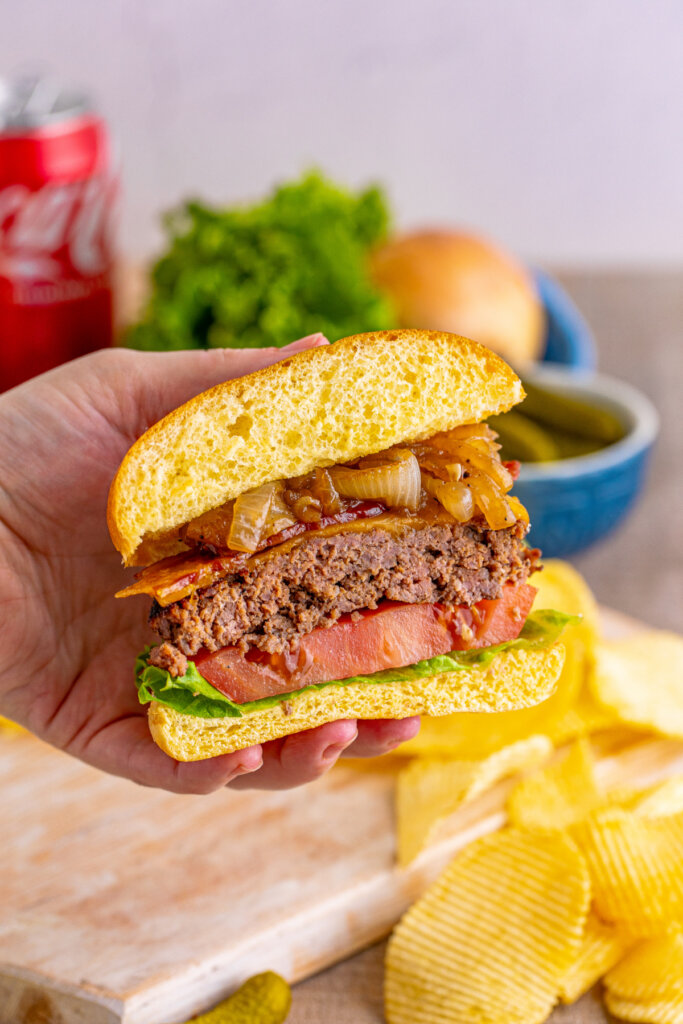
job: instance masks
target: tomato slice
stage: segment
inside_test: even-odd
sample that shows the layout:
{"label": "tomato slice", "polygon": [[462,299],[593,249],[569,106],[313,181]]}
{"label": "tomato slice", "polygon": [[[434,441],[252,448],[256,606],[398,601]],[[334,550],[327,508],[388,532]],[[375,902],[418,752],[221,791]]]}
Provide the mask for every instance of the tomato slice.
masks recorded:
{"label": "tomato slice", "polygon": [[536,590],[528,584],[506,584],[499,599],[480,602],[472,607],[448,607],[438,604],[408,604],[384,601],[376,609],[342,617],[331,628],[320,628],[303,637],[294,651],[271,655],[253,648],[244,655],[236,647],[227,647],[213,653],[202,651],[193,659],[202,675],[221,692],[239,704],[275,694],[291,692],[309,684],[359,675],[367,675],[386,669],[401,667],[451,651],[492,646],[517,637],[531,608]]}

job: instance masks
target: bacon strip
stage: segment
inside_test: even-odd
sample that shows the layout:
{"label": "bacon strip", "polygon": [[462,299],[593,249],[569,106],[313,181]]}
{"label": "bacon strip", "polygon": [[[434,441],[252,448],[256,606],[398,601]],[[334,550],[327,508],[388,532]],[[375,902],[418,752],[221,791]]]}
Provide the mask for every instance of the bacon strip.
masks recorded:
{"label": "bacon strip", "polygon": [[[256,556],[238,552],[222,555],[199,553],[195,551],[172,556],[147,567],[135,575],[137,581],[117,593],[116,597],[126,597],[144,594],[151,596],[163,607],[182,599],[196,590],[207,586],[249,564],[250,560]],[[335,532],[339,529],[365,529],[362,524],[381,515],[386,515],[386,507],[378,502],[355,502],[355,507],[340,513],[322,518],[319,522],[311,523],[299,522],[268,538],[261,547],[261,553],[301,537],[311,530],[321,533]]]}

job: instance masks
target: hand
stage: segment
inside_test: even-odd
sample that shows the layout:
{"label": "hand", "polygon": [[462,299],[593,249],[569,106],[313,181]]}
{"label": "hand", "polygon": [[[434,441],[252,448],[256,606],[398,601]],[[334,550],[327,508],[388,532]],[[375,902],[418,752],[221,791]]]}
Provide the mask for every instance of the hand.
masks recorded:
{"label": "hand", "polygon": [[418,732],[418,719],[390,722],[335,722],[303,733],[202,762],[176,763],[153,743],[132,677],[135,654],[153,639],[146,624],[147,607],[141,599],[116,600],[113,595],[125,581],[124,573],[107,531],[105,513],[109,485],[127,449],[140,434],[170,410],[217,382],[248,373],[325,340],[316,335],[283,349],[193,351],[173,353],[140,353],[121,349],[98,352],[53,371],[0,396],[0,711],[56,746],[101,769],[149,785],[185,793],[205,793],[227,784],[281,789],[310,781],[331,767],[343,751],[360,757],[382,753]]}

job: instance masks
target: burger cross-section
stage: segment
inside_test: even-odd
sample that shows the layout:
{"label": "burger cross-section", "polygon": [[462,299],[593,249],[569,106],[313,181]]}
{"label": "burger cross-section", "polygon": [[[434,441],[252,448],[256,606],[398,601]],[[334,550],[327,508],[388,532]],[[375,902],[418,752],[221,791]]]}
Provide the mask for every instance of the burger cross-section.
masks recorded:
{"label": "burger cross-section", "polygon": [[342,718],[383,718],[462,711],[502,711],[533,705],[550,696],[561,670],[564,650],[558,640],[566,618],[551,611],[529,615],[535,591],[527,581],[541,553],[525,544],[529,515],[511,492],[518,466],[503,462],[488,417],[508,410],[524,396],[519,379],[497,355],[466,339],[439,332],[404,330],[357,336],[304,352],[258,373],[221,384],[174,411],[135,442],[112,483],[108,513],[111,535],[126,564],[146,566],[118,597],[146,594],[153,599],[149,620],[160,642],[140,655],[135,672],[141,701],[150,703],[150,726],[157,744],[179,760],[202,759]]}

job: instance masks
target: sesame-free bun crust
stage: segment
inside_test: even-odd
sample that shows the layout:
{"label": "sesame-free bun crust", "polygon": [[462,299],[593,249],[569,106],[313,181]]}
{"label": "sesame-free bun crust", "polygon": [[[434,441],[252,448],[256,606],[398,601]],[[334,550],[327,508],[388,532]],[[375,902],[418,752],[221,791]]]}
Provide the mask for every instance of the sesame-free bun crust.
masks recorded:
{"label": "sesame-free bun crust", "polygon": [[565,651],[561,642],[540,650],[512,649],[495,656],[488,665],[458,670],[418,680],[388,683],[356,683],[308,691],[293,699],[263,710],[250,712],[239,719],[230,718],[208,719],[183,714],[155,702],[150,705],[149,724],[153,738],[160,748],[177,761],[195,761],[235,751],[340,719],[398,719],[420,714],[439,716],[459,712],[497,712],[515,710],[539,704],[552,694],[563,667]]}
{"label": "sesame-free bun crust", "polygon": [[486,239],[459,231],[432,230],[412,232],[390,239],[372,255],[372,276],[378,287],[389,294],[395,305],[400,323],[408,325],[418,323],[430,328],[461,333],[482,343],[518,367],[540,357],[545,333],[545,313],[531,274],[519,261]]}
{"label": "sesame-free bun crust", "polygon": [[111,535],[126,564],[146,564],[183,548],[175,536],[180,525],[265,482],[301,475],[319,466],[341,463],[382,450],[402,441],[419,439],[508,410],[523,398],[522,384],[505,362],[491,351],[465,338],[437,331],[399,330],[348,337],[332,345],[305,351],[255,373],[222,383],[173,411],[139,438],[125,457],[110,489],[107,517]]}

